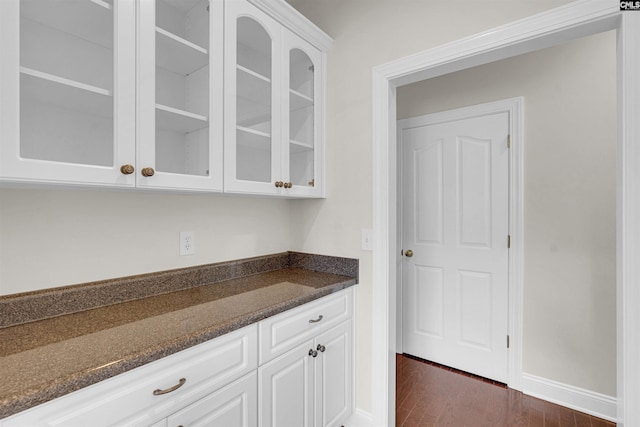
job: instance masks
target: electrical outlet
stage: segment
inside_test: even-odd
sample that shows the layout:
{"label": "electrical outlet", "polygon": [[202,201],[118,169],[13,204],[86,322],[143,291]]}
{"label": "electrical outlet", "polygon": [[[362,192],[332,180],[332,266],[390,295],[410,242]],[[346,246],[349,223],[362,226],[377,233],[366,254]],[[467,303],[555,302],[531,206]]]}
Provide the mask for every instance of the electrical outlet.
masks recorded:
{"label": "electrical outlet", "polygon": [[195,233],[192,231],[187,231],[183,232],[180,232],[179,247],[179,252],[181,256],[195,254]]}
{"label": "electrical outlet", "polygon": [[372,234],[373,234],[371,229],[362,229],[362,237],[361,246],[362,250],[366,250],[371,251],[372,249]]}

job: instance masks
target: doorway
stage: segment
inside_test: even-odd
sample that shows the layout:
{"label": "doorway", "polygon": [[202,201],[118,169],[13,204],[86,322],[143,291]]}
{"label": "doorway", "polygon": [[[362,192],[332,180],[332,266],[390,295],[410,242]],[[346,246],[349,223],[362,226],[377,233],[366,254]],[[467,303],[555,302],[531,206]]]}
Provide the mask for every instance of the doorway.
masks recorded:
{"label": "doorway", "polygon": [[637,118],[640,114],[640,93],[637,77],[640,73],[640,14],[622,13],[614,2],[576,2],[493,30],[374,68],[373,73],[373,129],[374,183],[373,218],[374,231],[372,304],[374,313],[372,329],[385,332],[373,336],[372,350],[373,392],[373,424],[378,425],[392,425],[394,421],[394,364],[396,300],[395,284],[397,269],[396,259],[398,251],[395,238],[397,227],[395,187],[396,159],[395,123],[396,87],[403,85],[544,48],[587,35],[617,29],[618,67],[617,219],[617,256],[618,374],[618,419],[627,425],[640,424],[640,407],[632,403],[640,400],[640,367],[635,357],[640,347],[640,324],[636,310],[640,303],[640,290],[635,285],[640,279],[640,267],[636,264],[640,253],[640,152],[638,148],[640,133]]}

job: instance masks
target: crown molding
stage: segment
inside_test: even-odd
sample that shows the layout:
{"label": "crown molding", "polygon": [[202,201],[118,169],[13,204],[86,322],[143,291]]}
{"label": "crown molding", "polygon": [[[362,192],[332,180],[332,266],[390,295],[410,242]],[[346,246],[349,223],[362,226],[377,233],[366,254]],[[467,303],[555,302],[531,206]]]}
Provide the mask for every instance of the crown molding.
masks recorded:
{"label": "crown molding", "polygon": [[251,3],[275,19],[296,34],[312,44],[322,51],[328,51],[333,42],[333,39],[284,0],[247,0]]}

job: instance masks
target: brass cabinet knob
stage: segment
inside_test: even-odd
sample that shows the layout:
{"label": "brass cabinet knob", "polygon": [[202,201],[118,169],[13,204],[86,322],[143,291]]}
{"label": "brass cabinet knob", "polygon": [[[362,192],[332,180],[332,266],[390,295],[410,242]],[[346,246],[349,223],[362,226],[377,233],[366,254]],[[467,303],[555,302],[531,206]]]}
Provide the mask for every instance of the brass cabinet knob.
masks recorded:
{"label": "brass cabinet knob", "polygon": [[410,249],[409,249],[405,251],[405,256],[408,257],[412,257],[413,255],[413,251]]}
{"label": "brass cabinet knob", "polygon": [[275,183],[275,187],[280,188],[282,188],[284,185],[285,184],[281,181],[276,181]]}
{"label": "brass cabinet knob", "polygon": [[150,177],[154,175],[155,173],[154,169],[150,167],[146,167],[141,170],[141,174],[146,177]]}
{"label": "brass cabinet knob", "polygon": [[284,188],[292,188],[292,183],[290,182],[285,182],[284,184]]}
{"label": "brass cabinet knob", "polygon": [[135,170],[133,165],[129,164],[126,164],[121,166],[120,170],[122,174],[127,175],[134,173]]}

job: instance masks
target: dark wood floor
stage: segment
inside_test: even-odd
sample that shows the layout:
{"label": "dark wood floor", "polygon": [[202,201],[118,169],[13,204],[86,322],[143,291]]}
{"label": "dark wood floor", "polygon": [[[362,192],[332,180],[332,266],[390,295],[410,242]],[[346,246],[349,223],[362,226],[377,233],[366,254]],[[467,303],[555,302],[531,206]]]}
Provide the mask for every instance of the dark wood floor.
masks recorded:
{"label": "dark wood floor", "polygon": [[396,427],[431,426],[470,427],[475,426],[494,426],[589,427],[615,427],[614,423],[597,418],[557,405],[525,395],[500,384],[405,355],[398,355],[396,360],[397,374],[396,403]]}

